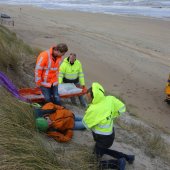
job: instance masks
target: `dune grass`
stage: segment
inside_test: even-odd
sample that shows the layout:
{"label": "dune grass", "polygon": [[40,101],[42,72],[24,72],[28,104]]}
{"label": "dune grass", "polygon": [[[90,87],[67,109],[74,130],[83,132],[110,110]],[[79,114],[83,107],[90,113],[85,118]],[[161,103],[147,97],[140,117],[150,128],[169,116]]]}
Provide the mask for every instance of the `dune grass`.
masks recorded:
{"label": "dune grass", "polygon": [[[34,71],[36,57],[40,51],[40,49],[34,49],[29,46],[26,44],[21,40],[17,38],[16,34],[11,32],[11,31],[4,27],[5,26],[0,25],[0,70],[2,71],[12,79],[14,80],[15,84],[21,86],[25,84],[29,84],[30,79],[29,78],[33,75]],[[26,67],[30,69],[24,69]],[[22,79],[20,78],[21,76],[22,78]]]}
{"label": "dune grass", "polygon": [[2,26],[0,26],[0,64],[0,69],[5,71],[8,69],[12,69],[16,72],[17,72],[19,67],[18,66],[20,62],[22,59],[23,55],[33,55],[34,53],[33,49],[27,45],[21,40],[17,38],[16,34],[11,32],[6,28]]}
{"label": "dune grass", "polygon": [[29,169],[33,170],[33,169],[37,170],[41,169],[45,170],[70,169],[80,169],[84,170],[89,169],[96,169],[96,165],[95,158],[92,154],[90,149],[84,146],[78,145],[73,142],[68,143],[64,144],[57,143],[57,142],[36,131],[34,119],[33,109],[30,105],[23,103],[19,101],[14,98],[1,87],[0,88],[1,97],[0,100],[0,115],[1,119],[0,124],[0,161],[1,159],[0,169],[11,170],[15,170],[20,169],[25,170]]}
{"label": "dune grass", "polygon": [[[66,144],[61,144],[47,137],[46,134],[41,134],[36,130],[35,125],[35,121],[33,112],[33,108],[28,104],[21,102],[14,98],[0,86],[0,92],[1,96],[0,101],[0,115],[1,119],[0,124],[0,169],[9,170],[41,170],[74,169],[80,169],[84,170],[91,169],[96,169],[96,164],[95,159],[91,152],[91,149],[80,145],[75,144],[74,142],[70,142]],[[21,40],[17,38],[16,34],[11,32],[6,28],[0,25],[0,71],[2,71],[13,81],[15,85],[19,87],[23,87],[29,85],[33,77],[33,71],[36,58],[35,58],[41,50],[37,49],[33,49],[27,45]]]}
{"label": "dune grass", "polygon": [[1,121],[0,130],[0,152],[1,152],[0,156],[1,160],[0,169],[53,169],[59,169],[57,165],[58,165],[55,154],[52,150],[48,150],[44,145],[43,141],[41,137],[37,132],[35,128],[34,117],[33,112],[31,107],[27,104],[22,103],[12,97],[6,92],[1,89],[1,93],[2,95],[0,101],[1,105],[0,110]]}
{"label": "dune grass", "polygon": [[[166,161],[170,162],[170,146],[164,139],[161,135],[160,131],[159,133],[155,128],[155,130],[143,125],[142,123],[129,122],[129,123],[119,119],[118,121],[117,119],[117,123],[120,128],[128,132],[127,133],[124,133],[124,135],[123,139],[119,138],[120,139],[124,141],[124,139],[126,139],[126,143],[132,144],[131,145],[141,149],[144,150],[145,154],[152,158],[159,157]],[[117,134],[121,135],[121,132]],[[120,141],[119,139],[118,141]]]}

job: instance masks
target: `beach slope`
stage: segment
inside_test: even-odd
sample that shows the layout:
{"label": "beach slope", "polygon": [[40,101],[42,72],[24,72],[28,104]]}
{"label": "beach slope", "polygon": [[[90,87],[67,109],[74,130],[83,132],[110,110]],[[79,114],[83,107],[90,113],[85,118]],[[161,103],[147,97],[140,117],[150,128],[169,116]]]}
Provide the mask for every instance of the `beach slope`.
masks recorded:
{"label": "beach slope", "polygon": [[100,82],[109,93],[123,98],[128,107],[130,113],[144,120],[169,132],[170,126],[170,108],[164,101],[165,97],[164,90],[170,69],[170,21],[161,20],[149,18],[117,16],[100,14],[93,14],[80,12],[51,10],[47,10],[29,6],[13,6],[1,5],[0,10],[8,14],[14,18],[15,23],[14,27],[10,26],[11,30],[17,33],[17,35],[30,45],[46,49],[55,44],[61,42],[67,43],[69,47],[69,52],[75,52],[82,62],[88,87],[92,82],[96,81]]}

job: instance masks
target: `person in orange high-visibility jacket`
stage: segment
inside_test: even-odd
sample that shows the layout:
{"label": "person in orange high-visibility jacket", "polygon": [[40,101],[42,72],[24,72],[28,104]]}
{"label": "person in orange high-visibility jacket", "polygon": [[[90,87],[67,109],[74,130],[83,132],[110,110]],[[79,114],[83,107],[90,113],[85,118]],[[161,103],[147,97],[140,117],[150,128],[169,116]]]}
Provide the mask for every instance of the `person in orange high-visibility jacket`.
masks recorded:
{"label": "person in orange high-visibility jacket", "polygon": [[59,67],[62,61],[62,57],[68,50],[68,48],[66,44],[61,43],[56,46],[49,49],[40,53],[37,59],[35,70],[35,82],[38,87],[40,87],[41,90],[45,98],[46,102],[53,102],[56,104],[57,104],[61,105],[60,100],[60,98],[58,92],[58,77]]}
{"label": "person in orange high-visibility jacket", "polygon": [[54,103],[47,103],[42,107],[41,112],[39,109],[39,113],[43,113],[42,117],[39,117],[40,115],[37,117],[36,122],[36,126],[38,130],[42,132],[46,132],[49,137],[51,137],[60,142],[65,142],[70,141],[73,135],[73,130],[81,130],[85,129],[85,127],[82,122],[82,117],[77,115],[74,115],[73,112],[61,106],[53,104]]}

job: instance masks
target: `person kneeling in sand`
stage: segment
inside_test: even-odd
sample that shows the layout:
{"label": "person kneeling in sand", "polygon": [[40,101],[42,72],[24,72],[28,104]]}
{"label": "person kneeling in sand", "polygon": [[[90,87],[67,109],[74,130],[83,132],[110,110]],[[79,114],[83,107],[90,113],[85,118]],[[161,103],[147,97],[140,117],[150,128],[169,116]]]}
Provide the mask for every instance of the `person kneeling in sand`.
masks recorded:
{"label": "person kneeling in sand", "polygon": [[87,100],[90,104],[85,113],[85,115],[82,121],[86,128],[91,130],[92,132],[95,143],[94,153],[96,154],[97,158],[101,158],[104,154],[109,155],[117,159],[106,160],[100,161],[100,169],[115,169],[123,170],[125,169],[126,161],[130,164],[132,164],[136,156],[132,155],[128,155],[114,150],[108,149],[108,148],[112,146],[115,137],[114,128],[114,120],[119,116],[126,111],[125,105],[118,99],[116,97],[112,96],[105,96],[105,92],[102,86],[98,83],[93,83],[91,88],[87,90]]}
{"label": "person kneeling in sand", "polygon": [[65,142],[70,141],[73,135],[73,130],[81,130],[85,129],[85,128],[82,122],[82,117],[75,115],[71,111],[67,109],[62,106],[56,105],[52,103],[48,103],[43,106],[41,112],[39,109],[39,114],[36,119],[36,125],[37,129],[41,132],[46,132],[49,137],[51,137],[60,142]]}

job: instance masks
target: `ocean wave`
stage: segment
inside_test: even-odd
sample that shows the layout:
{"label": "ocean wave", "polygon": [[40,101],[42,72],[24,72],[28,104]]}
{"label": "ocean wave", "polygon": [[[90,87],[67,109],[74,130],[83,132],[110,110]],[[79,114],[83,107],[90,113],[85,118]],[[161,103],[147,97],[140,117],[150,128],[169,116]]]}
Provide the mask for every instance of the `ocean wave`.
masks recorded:
{"label": "ocean wave", "polygon": [[162,18],[166,17],[164,18],[170,17],[170,0],[0,0],[0,3],[10,4],[19,5],[33,5],[45,8],[54,9],[75,10],[79,11],[94,12],[102,13],[115,14],[139,15]]}

